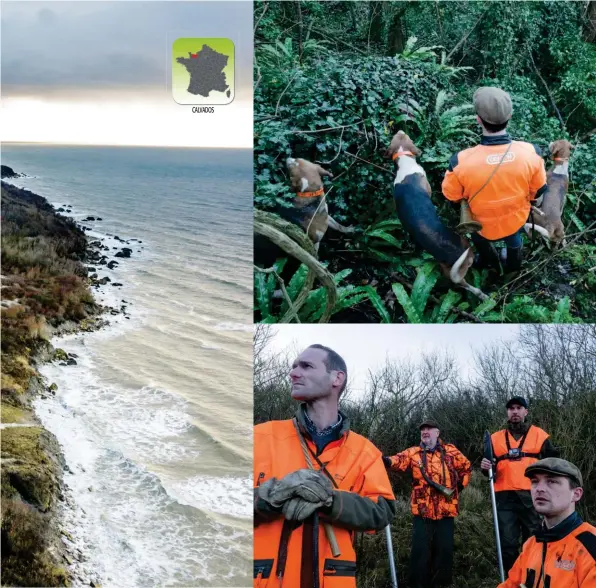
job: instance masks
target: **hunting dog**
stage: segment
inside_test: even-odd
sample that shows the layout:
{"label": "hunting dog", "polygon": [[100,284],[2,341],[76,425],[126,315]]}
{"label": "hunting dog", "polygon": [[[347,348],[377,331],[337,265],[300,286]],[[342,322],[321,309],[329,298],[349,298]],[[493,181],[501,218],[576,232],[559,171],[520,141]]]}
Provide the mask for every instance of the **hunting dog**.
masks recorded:
{"label": "hunting dog", "polygon": [[316,251],[318,251],[320,243],[329,227],[335,230],[345,233],[351,233],[355,230],[351,227],[345,227],[333,219],[329,214],[323,186],[323,176],[333,178],[333,174],[318,165],[303,159],[288,158],[286,162],[292,188],[296,195],[293,204],[293,208],[286,212],[286,218],[302,227],[314,245]]}
{"label": "hunting dog", "polygon": [[549,144],[549,149],[554,165],[547,173],[547,189],[543,197],[542,203],[539,208],[533,207],[530,213],[530,220],[524,226],[528,235],[533,229],[554,245],[565,244],[564,226],[561,219],[569,183],[568,163],[572,146],[568,140],[557,140]]}
{"label": "hunting dog", "polygon": [[465,281],[465,275],[474,262],[474,253],[467,240],[450,229],[441,221],[431,200],[431,188],[423,168],[417,163],[416,158],[421,152],[404,131],[399,131],[394,136],[386,153],[396,164],[396,173],[393,192],[398,216],[404,227],[418,245],[432,255],[439,263],[442,273],[454,283],[484,300],[488,298],[481,290],[472,286]]}
{"label": "hunting dog", "polygon": [[[286,165],[292,190],[295,194],[291,207],[279,207],[275,212],[283,218],[301,227],[306,233],[312,242],[317,253],[322,240],[329,228],[345,233],[354,233],[354,227],[344,227],[329,215],[323,182],[323,177],[333,178],[332,173],[317,164],[304,159],[291,157],[286,160]],[[266,239],[255,235],[255,263],[264,267],[271,267],[278,257],[286,257],[288,254]]]}

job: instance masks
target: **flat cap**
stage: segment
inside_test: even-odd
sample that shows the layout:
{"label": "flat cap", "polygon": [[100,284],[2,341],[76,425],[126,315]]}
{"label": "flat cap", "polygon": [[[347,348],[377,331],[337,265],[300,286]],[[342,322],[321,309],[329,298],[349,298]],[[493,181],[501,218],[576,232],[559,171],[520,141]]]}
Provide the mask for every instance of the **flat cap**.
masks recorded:
{"label": "flat cap", "polygon": [[546,473],[567,477],[573,480],[581,486],[583,486],[583,481],[581,473],[575,465],[563,459],[550,457],[538,461],[527,467],[524,475],[529,478],[532,474],[537,472]]}
{"label": "flat cap", "polygon": [[419,425],[419,429],[421,429],[424,427],[436,428],[438,429],[440,428],[437,422],[432,419],[426,419]]}
{"label": "flat cap", "polygon": [[512,117],[512,102],[508,93],[496,87],[481,87],[474,92],[473,99],[474,108],[476,112],[481,119],[489,124],[500,125],[507,122]]}
{"label": "flat cap", "polygon": [[514,397],[512,397],[506,404],[506,408],[510,408],[512,404],[518,404],[527,409],[528,409],[528,403],[526,399],[522,397],[518,396]]}

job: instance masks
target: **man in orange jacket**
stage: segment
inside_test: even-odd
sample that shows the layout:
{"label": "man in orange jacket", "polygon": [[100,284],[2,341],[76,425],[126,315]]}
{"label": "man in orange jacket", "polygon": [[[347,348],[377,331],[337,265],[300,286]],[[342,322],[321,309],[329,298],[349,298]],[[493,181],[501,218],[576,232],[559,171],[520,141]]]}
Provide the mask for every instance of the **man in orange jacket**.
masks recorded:
{"label": "man in orange jacket", "polygon": [[575,505],[583,495],[583,480],[578,468],[566,460],[555,458],[547,458],[526,467],[525,476],[531,480],[531,496],[536,511],[545,517],[541,527],[524,545],[522,552],[509,573],[508,579],[497,588],[518,588],[523,585],[529,588],[593,588],[596,584],[596,527],[584,522],[575,511]]}
{"label": "man in orange jacket", "polygon": [[499,256],[492,242],[503,240],[507,247],[506,271],[517,271],[521,268],[522,252],[521,231],[529,216],[531,201],[540,198],[546,190],[546,173],[540,150],[537,146],[521,141],[513,141],[505,130],[512,115],[512,105],[510,95],[496,87],[481,87],[474,94],[473,100],[478,122],[482,129],[483,136],[480,145],[461,151],[452,156],[442,186],[443,196],[452,201],[467,200],[474,219],[483,225],[479,233],[472,233],[472,240],[479,254],[478,267],[499,267]]}
{"label": "man in orange jacket", "polygon": [[346,385],[347,369],[344,361],[335,351],[320,345],[312,345],[302,352],[295,361],[291,370],[292,398],[303,401],[294,419],[268,422],[254,427],[254,585],[261,587],[309,588],[320,587],[355,588],[356,560],[353,542],[354,531],[377,531],[386,527],[395,513],[395,499],[383,464],[381,452],[368,440],[350,430],[348,418],[338,409],[339,398]]}
{"label": "man in orange jacket", "polygon": [[[550,440],[549,435],[539,427],[527,423],[528,403],[523,397],[513,397],[506,404],[508,423],[507,428],[491,434],[491,438],[496,465],[494,486],[497,506],[497,514],[504,570],[508,572],[519,554],[520,538],[522,543],[540,526],[540,519],[532,504],[529,479],[525,477],[526,468],[542,458],[551,457],[558,457],[559,453]],[[490,461],[485,458],[481,462],[481,469],[486,476],[491,466]]]}
{"label": "man in orange jacket", "polygon": [[401,472],[412,471],[413,485],[411,497],[411,511],[414,516],[410,565],[413,587],[419,588],[451,585],[452,578],[454,519],[459,513],[458,499],[461,491],[469,482],[471,475],[471,463],[453,444],[446,444],[439,438],[440,432],[437,423],[432,420],[426,420],[420,424],[421,444],[390,457],[384,456],[383,461],[388,469]]}

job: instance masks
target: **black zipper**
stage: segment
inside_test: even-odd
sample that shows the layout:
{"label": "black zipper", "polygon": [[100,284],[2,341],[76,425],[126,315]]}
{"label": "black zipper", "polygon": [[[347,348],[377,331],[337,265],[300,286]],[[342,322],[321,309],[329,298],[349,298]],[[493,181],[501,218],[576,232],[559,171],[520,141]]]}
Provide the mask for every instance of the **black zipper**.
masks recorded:
{"label": "black zipper", "polygon": [[258,477],[256,485],[257,487],[260,486],[261,482],[261,481],[265,476],[265,472],[260,472]]}
{"label": "black zipper", "polygon": [[349,577],[355,577],[356,571],[356,562],[345,560],[336,560],[328,559],[325,560],[324,573],[323,571],[324,576]]}

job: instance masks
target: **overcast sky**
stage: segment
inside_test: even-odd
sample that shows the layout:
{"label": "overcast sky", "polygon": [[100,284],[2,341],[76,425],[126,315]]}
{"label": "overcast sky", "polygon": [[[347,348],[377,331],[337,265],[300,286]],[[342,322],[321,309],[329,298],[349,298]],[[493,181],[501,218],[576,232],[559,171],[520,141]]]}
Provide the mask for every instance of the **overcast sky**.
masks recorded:
{"label": "overcast sky", "polygon": [[276,333],[269,346],[269,351],[276,352],[293,346],[298,352],[312,344],[318,343],[330,347],[342,356],[346,362],[349,374],[349,384],[355,396],[363,390],[367,371],[381,366],[386,358],[395,359],[404,359],[409,358],[415,361],[421,354],[436,351],[441,353],[448,352],[458,361],[460,367],[466,374],[472,368],[474,352],[495,342],[515,339],[519,333],[519,325],[387,325],[383,324],[357,325],[319,325],[291,324],[272,327]]}
{"label": "overcast sky", "polygon": [[[6,141],[30,141],[173,145],[185,146],[252,147],[252,2],[160,1],[45,1],[3,1],[1,23],[2,138]],[[171,91],[171,49],[173,41],[181,37],[227,37],[235,43],[235,100],[229,105],[215,107],[215,114],[192,114],[191,107],[175,104]]]}

